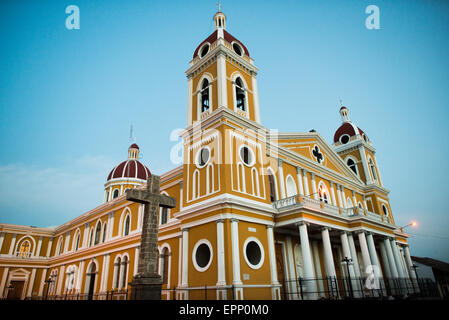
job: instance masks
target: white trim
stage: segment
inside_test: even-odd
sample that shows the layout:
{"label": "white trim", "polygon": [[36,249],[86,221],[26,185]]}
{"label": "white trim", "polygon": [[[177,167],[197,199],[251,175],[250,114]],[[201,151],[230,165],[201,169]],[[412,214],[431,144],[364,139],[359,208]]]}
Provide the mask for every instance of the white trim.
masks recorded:
{"label": "white trim", "polygon": [[[265,254],[264,248],[262,244],[257,237],[248,237],[245,241],[243,245],[243,255],[246,262],[249,267],[255,270],[260,269],[262,266],[264,262]],[[259,247],[261,254],[260,262],[255,265],[252,264],[248,259],[246,250],[247,246],[250,242],[255,242]]]}
{"label": "white trim", "polygon": [[[197,271],[202,272],[206,271],[210,266],[212,262],[213,258],[213,251],[211,243],[206,239],[202,239],[198,241],[197,241],[193,248],[192,253],[192,261],[193,265]],[[199,246],[201,245],[204,244],[208,246],[210,253],[210,258],[206,266],[202,267],[197,264],[196,257],[196,253]]]}

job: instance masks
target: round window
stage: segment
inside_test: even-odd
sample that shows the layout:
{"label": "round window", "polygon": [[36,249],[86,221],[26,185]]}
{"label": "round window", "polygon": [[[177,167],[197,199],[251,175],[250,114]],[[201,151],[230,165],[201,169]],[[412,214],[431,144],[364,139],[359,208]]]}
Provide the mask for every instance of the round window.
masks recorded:
{"label": "round window", "polygon": [[198,271],[202,272],[208,269],[212,261],[212,251],[210,243],[206,240],[201,240],[199,241],[198,241],[194,248],[192,257],[193,263],[195,267]]}
{"label": "round window", "polygon": [[262,266],[264,259],[264,253],[262,245],[258,239],[253,237],[247,239],[244,245],[244,256],[247,263],[252,269],[258,269]]}
{"label": "round window", "polygon": [[340,141],[343,145],[344,144],[348,143],[350,138],[349,135],[345,135],[347,134],[343,135],[340,137]]}
{"label": "round window", "polygon": [[250,148],[246,147],[248,146],[244,146],[240,148],[240,152],[239,152],[241,160],[242,160],[244,164],[248,166],[252,166],[254,163],[254,158],[253,153]]}
{"label": "round window", "polygon": [[209,51],[210,46],[209,44],[205,44],[205,46],[204,44],[200,51],[200,57],[204,57]]}
{"label": "round window", "polygon": [[200,167],[200,168],[205,166],[209,160],[210,156],[210,152],[208,148],[201,148],[197,154],[197,166]]}
{"label": "round window", "polygon": [[234,42],[232,45],[233,49],[235,52],[236,53],[240,56],[242,56],[243,51],[241,47],[236,43]]}

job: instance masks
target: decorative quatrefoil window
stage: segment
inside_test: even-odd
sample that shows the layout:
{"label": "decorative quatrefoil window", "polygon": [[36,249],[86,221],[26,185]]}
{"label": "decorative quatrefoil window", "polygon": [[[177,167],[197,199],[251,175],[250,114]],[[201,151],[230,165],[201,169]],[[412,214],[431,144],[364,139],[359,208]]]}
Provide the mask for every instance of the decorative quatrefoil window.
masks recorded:
{"label": "decorative quatrefoil window", "polygon": [[312,153],[315,158],[317,162],[321,164],[323,162],[324,158],[323,154],[320,151],[319,147],[316,144],[312,150]]}

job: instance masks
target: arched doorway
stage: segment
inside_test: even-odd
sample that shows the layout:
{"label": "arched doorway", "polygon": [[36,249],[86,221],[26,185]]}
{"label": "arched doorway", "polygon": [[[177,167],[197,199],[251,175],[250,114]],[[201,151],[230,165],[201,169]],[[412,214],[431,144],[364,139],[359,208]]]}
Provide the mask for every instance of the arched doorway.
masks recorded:
{"label": "arched doorway", "polygon": [[97,270],[96,269],[96,264],[92,262],[88,270],[86,279],[87,291],[87,298],[88,300],[92,300],[95,289],[95,283]]}

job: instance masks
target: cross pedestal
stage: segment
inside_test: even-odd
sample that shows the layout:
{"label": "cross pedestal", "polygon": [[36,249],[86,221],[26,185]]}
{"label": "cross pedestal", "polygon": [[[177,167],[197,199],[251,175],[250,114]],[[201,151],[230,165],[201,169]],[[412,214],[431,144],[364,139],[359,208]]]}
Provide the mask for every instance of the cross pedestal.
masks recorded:
{"label": "cross pedestal", "polygon": [[162,281],[161,276],[157,273],[158,255],[158,219],[159,207],[163,207],[172,208],[176,206],[176,199],[160,194],[160,176],[150,175],[147,180],[146,190],[131,189],[126,192],[126,200],[145,204],[142,230],[140,251],[138,263],[138,271],[131,283],[131,299],[140,300],[161,300],[161,293]]}

